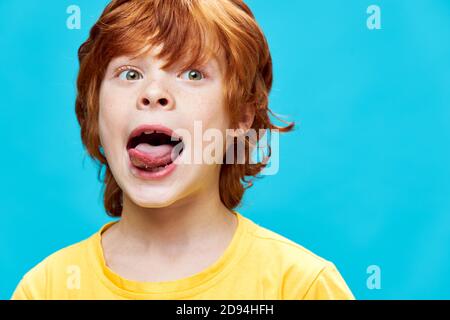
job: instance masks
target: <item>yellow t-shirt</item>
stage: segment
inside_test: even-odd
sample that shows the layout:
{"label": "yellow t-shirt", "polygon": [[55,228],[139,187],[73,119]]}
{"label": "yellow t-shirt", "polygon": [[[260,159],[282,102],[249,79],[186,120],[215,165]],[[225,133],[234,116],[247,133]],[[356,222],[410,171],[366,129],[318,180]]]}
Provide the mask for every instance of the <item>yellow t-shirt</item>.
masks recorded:
{"label": "yellow t-shirt", "polygon": [[101,234],[116,221],[105,224],[99,231],[83,241],[62,249],[49,256],[25,274],[14,292],[12,299],[214,299],[240,300],[253,299],[355,299],[334,264],[316,255],[290,240],[255,223],[234,210],[238,218],[238,226],[226,250],[217,261],[202,271],[191,276],[171,281],[157,282],[139,282],[126,279],[115,273],[106,265],[103,255],[101,243]]}

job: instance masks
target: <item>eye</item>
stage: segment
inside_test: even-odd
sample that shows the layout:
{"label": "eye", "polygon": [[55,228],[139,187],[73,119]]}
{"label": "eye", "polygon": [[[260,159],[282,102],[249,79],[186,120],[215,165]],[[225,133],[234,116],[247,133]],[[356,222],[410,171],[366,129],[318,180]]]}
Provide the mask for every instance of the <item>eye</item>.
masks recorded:
{"label": "eye", "polygon": [[139,80],[143,78],[142,74],[138,71],[134,69],[126,68],[128,69],[123,70],[119,75],[119,79],[127,81],[134,81]]}
{"label": "eye", "polygon": [[205,77],[204,73],[202,71],[195,69],[190,69],[183,73],[182,75],[184,75],[186,74],[188,78],[188,80],[198,81],[204,79]]}

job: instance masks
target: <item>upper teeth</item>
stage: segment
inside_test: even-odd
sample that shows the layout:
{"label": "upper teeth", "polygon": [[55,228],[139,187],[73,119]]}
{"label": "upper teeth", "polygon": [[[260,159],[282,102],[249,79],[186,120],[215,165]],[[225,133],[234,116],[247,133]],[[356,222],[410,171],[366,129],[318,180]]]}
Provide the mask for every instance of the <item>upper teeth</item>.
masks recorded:
{"label": "upper teeth", "polygon": [[[145,131],[144,134],[149,135],[154,133],[158,133],[157,132],[156,130],[152,130],[148,131]],[[180,138],[176,136],[172,135],[171,138],[175,141],[181,140],[180,139]]]}

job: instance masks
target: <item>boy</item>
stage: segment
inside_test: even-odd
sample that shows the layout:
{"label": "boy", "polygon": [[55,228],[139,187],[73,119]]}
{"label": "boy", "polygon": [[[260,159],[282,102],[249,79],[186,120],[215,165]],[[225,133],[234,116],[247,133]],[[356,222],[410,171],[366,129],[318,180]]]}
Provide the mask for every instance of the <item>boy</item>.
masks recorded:
{"label": "boy", "polygon": [[[13,299],[354,299],[352,294],[334,265],[286,238],[260,226],[233,209],[240,204],[245,188],[252,185],[245,176],[257,176],[268,162],[251,163],[247,152],[243,156],[244,163],[236,163],[238,156],[230,152],[241,144],[248,151],[254,149],[254,141],[245,134],[253,130],[274,129],[286,132],[293,128],[293,123],[283,128],[273,125],[269,118],[268,97],[272,83],[272,64],[268,45],[249,8],[241,0],[114,0],[106,8],[91,30],[89,38],[79,49],[80,68],[77,85],[76,115],[80,124],[82,141],[91,157],[104,167],[104,205],[109,215],[121,218],[103,226],[99,231],[87,239],[50,255],[25,275],[13,295]],[[204,155],[206,147],[200,146],[191,139],[196,130],[196,123],[201,123],[203,129],[214,130],[233,142],[214,148],[214,158],[223,160],[231,153],[234,162],[197,163],[191,159],[199,152]]]}

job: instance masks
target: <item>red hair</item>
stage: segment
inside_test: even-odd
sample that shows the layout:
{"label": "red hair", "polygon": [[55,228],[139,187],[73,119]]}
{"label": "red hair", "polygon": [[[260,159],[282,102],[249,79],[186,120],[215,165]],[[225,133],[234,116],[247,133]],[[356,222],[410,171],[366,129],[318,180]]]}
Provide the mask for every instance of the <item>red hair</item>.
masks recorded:
{"label": "red hair", "polygon": [[[79,48],[78,53],[80,67],[77,82],[76,115],[81,128],[82,141],[91,158],[99,162],[99,174],[104,183],[104,205],[107,213],[112,216],[120,216],[122,211],[122,192],[113,176],[106,159],[101,150],[98,128],[99,100],[99,90],[108,65],[113,58],[123,55],[139,56],[146,47],[162,46],[157,58],[167,62],[162,69],[169,69],[175,64],[181,64],[181,70],[206,62],[212,55],[223,54],[224,60],[221,65],[224,77],[223,99],[233,125],[237,125],[243,112],[243,108],[252,108],[255,115],[251,128],[257,131],[261,129],[276,129],[283,133],[293,129],[295,123],[290,123],[285,127],[276,126],[270,120],[269,113],[276,117],[268,107],[268,98],[272,85],[272,60],[266,39],[248,6],[242,0],[219,0],[213,1],[191,0],[114,0],[109,3],[96,23],[91,29],[89,37]],[[269,144],[267,157],[261,162],[249,163],[249,152],[253,144],[245,138],[245,163],[221,164],[219,188],[221,200],[227,208],[232,209],[240,204],[245,190],[253,184],[245,177],[256,177],[264,168],[272,152]],[[100,174],[103,168],[106,169],[102,178]]]}

